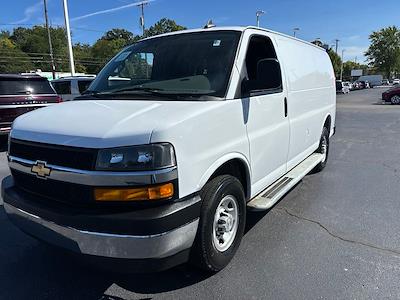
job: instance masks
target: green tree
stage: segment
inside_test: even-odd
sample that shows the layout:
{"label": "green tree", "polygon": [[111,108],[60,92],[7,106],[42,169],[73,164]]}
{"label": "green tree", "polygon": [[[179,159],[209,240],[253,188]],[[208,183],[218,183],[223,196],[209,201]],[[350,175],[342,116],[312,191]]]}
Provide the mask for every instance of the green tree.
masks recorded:
{"label": "green tree", "polygon": [[350,80],[352,79],[351,74],[351,70],[359,69],[363,70],[363,74],[366,75],[372,73],[370,69],[369,71],[368,65],[362,64],[357,63],[352,61],[345,61],[343,65],[343,78],[347,79],[345,80]]}
{"label": "green tree", "polygon": [[0,38],[10,38],[11,34],[9,31],[5,30],[1,30],[0,33]]}
{"label": "green tree", "polygon": [[31,70],[33,67],[30,57],[18,48],[9,38],[0,35],[0,73],[16,73],[25,72]]}
{"label": "green tree", "polygon": [[145,31],[144,37],[148,37],[157,35],[176,31],[184,30],[187,28],[180,25],[179,25],[174,21],[170,19],[164,18],[163,18],[156,23]]}
{"label": "green tree", "polygon": [[124,29],[116,28],[113,29],[108,31],[103,35],[102,39],[111,41],[114,40],[120,39],[125,40],[126,44],[127,45],[132,43],[135,39],[135,35],[131,32]]}
{"label": "green tree", "polygon": [[99,72],[104,65],[114,56],[125,47],[131,44],[138,39],[134,34],[124,29],[116,28],[106,32],[100,39],[96,41],[91,50],[92,56],[94,61],[90,67],[89,65],[85,68],[91,73],[95,73]]}
{"label": "green tree", "polygon": [[336,78],[339,78],[340,76],[342,61],[340,57],[333,49],[329,49],[328,52],[328,54],[331,60],[334,70]]}
{"label": "green tree", "polygon": [[[15,28],[10,38],[21,50],[31,57],[36,69],[41,69],[44,71],[50,71],[51,69],[47,31],[44,26],[35,26],[31,28],[19,27]],[[55,59],[56,69],[58,71],[69,71],[69,67],[67,53],[67,41],[64,28],[60,27],[52,27],[50,29],[53,47],[53,51]]]}
{"label": "green tree", "polygon": [[373,32],[369,37],[371,43],[368,49],[365,54],[368,57],[369,65],[377,70],[385,73],[386,78],[390,78],[396,72],[400,72],[400,33],[399,29],[395,26],[389,26],[391,27],[384,28],[379,31]]}

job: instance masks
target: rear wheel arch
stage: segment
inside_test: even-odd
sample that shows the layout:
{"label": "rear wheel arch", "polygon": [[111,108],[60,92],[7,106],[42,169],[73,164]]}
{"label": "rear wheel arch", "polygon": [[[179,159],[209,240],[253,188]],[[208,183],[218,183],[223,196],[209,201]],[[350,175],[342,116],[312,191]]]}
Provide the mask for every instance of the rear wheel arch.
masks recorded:
{"label": "rear wheel arch", "polygon": [[330,114],[328,114],[325,118],[324,124],[321,131],[322,133],[323,129],[323,128],[327,128],[329,135],[331,131],[331,129],[332,119]]}

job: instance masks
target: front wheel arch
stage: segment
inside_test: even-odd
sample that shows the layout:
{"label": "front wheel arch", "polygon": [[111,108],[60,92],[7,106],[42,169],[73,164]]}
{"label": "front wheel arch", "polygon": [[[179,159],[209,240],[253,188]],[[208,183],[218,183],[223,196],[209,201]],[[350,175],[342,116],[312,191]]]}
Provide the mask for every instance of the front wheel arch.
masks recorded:
{"label": "front wheel arch", "polygon": [[203,188],[207,183],[216,177],[222,175],[230,175],[238,179],[242,184],[245,195],[246,200],[249,200],[251,196],[251,180],[250,165],[245,157],[236,153],[232,153],[221,158],[214,163],[207,171],[203,176],[199,185],[199,190]]}

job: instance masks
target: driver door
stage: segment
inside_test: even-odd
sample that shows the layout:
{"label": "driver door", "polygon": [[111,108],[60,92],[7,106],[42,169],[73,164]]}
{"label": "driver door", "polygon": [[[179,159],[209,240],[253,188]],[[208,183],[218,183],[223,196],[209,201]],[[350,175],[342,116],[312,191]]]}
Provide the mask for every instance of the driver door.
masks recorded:
{"label": "driver door", "polygon": [[241,85],[248,91],[241,91],[248,95],[241,96],[248,102],[247,134],[249,139],[252,175],[252,196],[254,196],[263,190],[287,172],[287,158],[289,146],[289,121],[287,111],[287,106],[285,82],[281,66],[280,66],[273,42],[268,36],[258,34],[254,34],[249,37],[247,51],[244,64],[247,77],[245,80],[247,84]]}

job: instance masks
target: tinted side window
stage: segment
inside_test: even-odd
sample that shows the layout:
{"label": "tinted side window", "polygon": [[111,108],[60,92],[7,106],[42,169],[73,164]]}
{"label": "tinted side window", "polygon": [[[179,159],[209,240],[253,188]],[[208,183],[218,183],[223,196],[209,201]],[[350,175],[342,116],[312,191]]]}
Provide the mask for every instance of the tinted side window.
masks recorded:
{"label": "tinted side window", "polygon": [[80,80],[78,81],[78,85],[79,93],[81,94],[87,90],[92,81],[93,80]]}
{"label": "tinted side window", "polygon": [[263,76],[263,78],[257,78],[257,74],[261,76],[261,73],[265,73],[265,69],[260,73],[258,69],[260,65],[260,61],[267,59],[278,59],[273,45],[270,39],[263,36],[253,35],[250,40],[246,56],[246,60],[247,78],[251,81],[257,81],[258,89],[268,89],[270,85],[268,81],[278,82],[277,81],[281,82],[281,75],[280,70],[276,68],[267,73],[268,76]]}
{"label": "tinted side window", "polygon": [[67,81],[63,81],[59,82],[52,82],[52,84],[54,88],[58,94],[71,94],[71,82]]}

